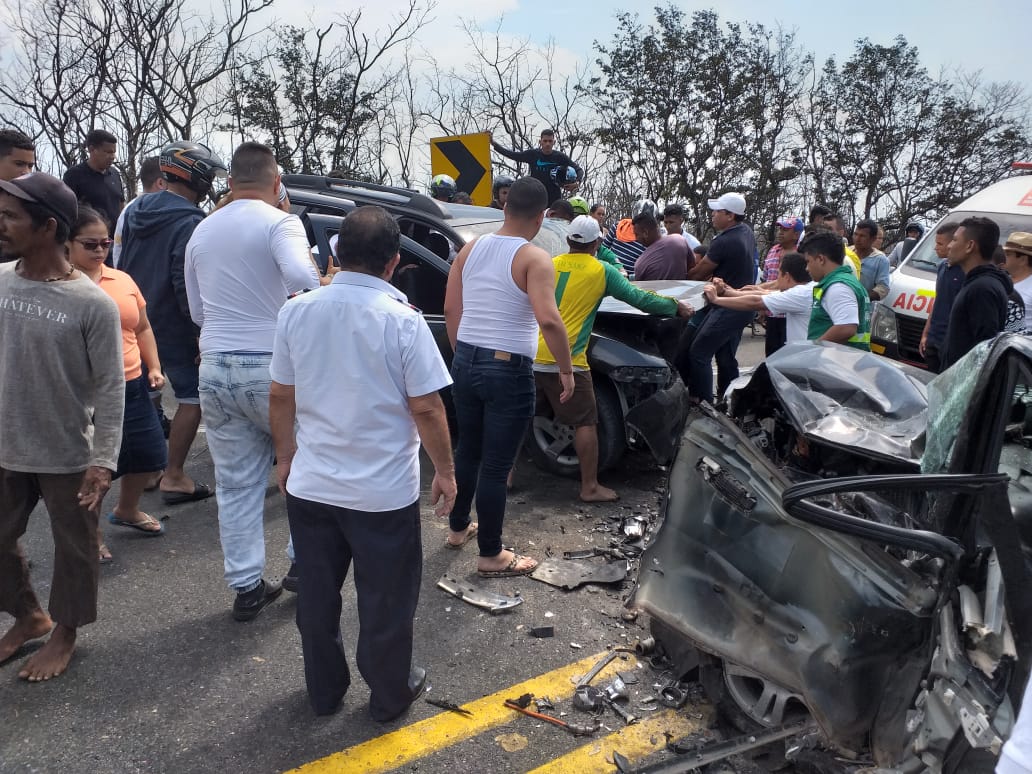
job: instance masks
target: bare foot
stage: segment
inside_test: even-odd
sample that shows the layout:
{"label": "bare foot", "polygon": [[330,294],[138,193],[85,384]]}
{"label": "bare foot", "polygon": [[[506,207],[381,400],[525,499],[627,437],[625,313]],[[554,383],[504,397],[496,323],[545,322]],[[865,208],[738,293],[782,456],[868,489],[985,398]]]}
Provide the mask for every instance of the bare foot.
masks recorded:
{"label": "bare foot", "polygon": [[41,610],[36,611],[17,619],[11,628],[0,640],[0,663],[7,661],[27,642],[45,636],[53,627],[53,623],[49,616]]}
{"label": "bare foot", "polygon": [[74,652],[77,630],[58,624],[48,640],[25,664],[19,672],[19,678],[34,682],[46,681],[62,674],[66,669]]}
{"label": "bare foot", "polygon": [[[477,572],[495,572],[509,570],[516,574],[525,574],[531,572],[537,567],[538,563],[535,559],[525,556],[518,556],[512,551],[504,548],[499,554],[493,557],[479,557],[477,564]],[[516,564],[510,568],[513,558],[517,558]]]}
{"label": "bare foot", "polygon": [[582,488],[580,494],[580,499],[585,502],[611,502],[619,500],[619,495],[613,490],[596,483],[594,487],[587,489]]}
{"label": "bare foot", "polygon": [[113,561],[113,557],[108,547],[102,542],[99,547],[98,558],[100,564],[108,564]]}

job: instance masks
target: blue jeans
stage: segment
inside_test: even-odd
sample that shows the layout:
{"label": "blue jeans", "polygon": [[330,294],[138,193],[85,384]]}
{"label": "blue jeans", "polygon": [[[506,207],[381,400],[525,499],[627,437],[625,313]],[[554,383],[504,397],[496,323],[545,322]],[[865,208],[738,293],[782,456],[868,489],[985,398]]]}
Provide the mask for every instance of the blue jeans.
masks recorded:
{"label": "blue jeans", "polygon": [[738,311],[715,307],[708,310],[705,318],[691,343],[688,366],[689,374],[689,392],[692,397],[712,403],[714,398],[711,361],[716,358],[718,373],[718,390],[721,397],[731,382],[739,376],[736,354],[744,328],[752,319],[754,311]]}
{"label": "blue jeans", "polygon": [[499,358],[495,351],[472,346],[459,341],[450,370],[454,381],[452,388],[458,431],[458,442],[455,454],[457,497],[450,516],[450,529],[460,532],[468,527],[474,494],[479,525],[478,542],[480,557],[497,556],[503,549],[501,538],[506,499],[506,478],[516,458],[523,436],[534,413],[536,393],[532,358],[510,354],[509,359]]}
{"label": "blue jeans", "polygon": [[[214,463],[221,543],[224,554],[224,576],[229,586],[240,593],[259,586],[265,564],[265,549],[263,515],[265,495],[274,457],[274,451],[269,422],[270,353],[210,353],[202,356],[199,380],[200,403],[210,452]],[[293,561],[293,546],[288,542],[287,555]]]}

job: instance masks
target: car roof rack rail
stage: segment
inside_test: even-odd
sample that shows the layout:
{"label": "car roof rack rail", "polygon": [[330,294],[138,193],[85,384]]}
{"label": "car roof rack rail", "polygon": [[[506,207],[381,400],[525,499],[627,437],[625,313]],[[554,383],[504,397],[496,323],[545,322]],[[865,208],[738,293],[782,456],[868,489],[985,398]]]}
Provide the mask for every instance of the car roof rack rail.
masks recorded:
{"label": "car roof rack rail", "polygon": [[429,197],[414,190],[354,180],[319,175],[301,174],[289,174],[282,177],[284,185],[349,193],[353,191],[367,194],[370,199],[385,199],[394,204],[402,204],[433,215],[438,218],[447,219],[452,215]]}

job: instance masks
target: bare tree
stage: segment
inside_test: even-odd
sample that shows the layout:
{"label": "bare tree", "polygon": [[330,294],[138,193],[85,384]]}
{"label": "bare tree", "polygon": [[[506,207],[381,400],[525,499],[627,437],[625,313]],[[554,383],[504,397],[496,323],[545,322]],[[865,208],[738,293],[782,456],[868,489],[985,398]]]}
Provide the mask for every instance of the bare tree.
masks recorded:
{"label": "bare tree", "polygon": [[278,28],[274,44],[262,57],[246,67],[234,78],[230,101],[231,123],[222,125],[248,135],[256,135],[272,146],[285,170],[316,174],[338,168],[350,175],[381,180],[390,176],[378,148],[371,147],[366,135],[392,106],[386,101],[395,91],[404,71],[390,67],[390,53],[409,42],[427,22],[432,6],[410,0],[408,7],[383,29],[370,36],[363,29],[361,10],[342,16],[322,29]]}

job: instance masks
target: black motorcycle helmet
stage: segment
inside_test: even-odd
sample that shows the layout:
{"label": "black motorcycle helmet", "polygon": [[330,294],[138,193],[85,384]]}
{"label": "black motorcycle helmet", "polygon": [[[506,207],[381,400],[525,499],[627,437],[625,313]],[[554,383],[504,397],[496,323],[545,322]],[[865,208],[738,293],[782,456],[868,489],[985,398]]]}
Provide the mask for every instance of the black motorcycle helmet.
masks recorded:
{"label": "black motorcycle helmet", "polygon": [[159,166],[163,177],[166,181],[184,184],[197,194],[201,200],[209,194],[216,178],[226,178],[227,169],[223,162],[204,145],[188,141],[178,141],[165,146],[159,154]]}

